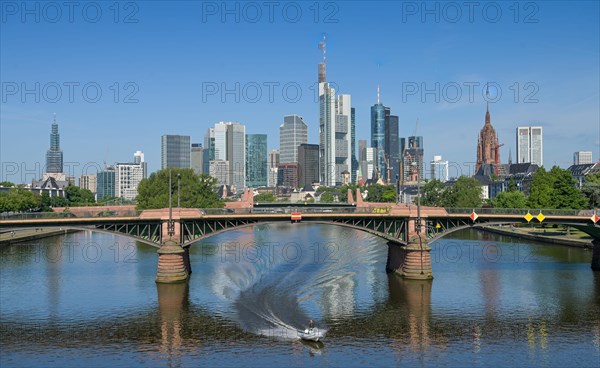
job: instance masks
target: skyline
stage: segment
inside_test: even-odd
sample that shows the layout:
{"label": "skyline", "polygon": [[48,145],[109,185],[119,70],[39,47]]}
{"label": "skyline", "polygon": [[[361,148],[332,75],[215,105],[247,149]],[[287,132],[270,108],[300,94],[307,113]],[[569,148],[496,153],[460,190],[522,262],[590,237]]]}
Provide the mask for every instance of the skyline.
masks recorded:
{"label": "skyline", "polygon": [[[409,13],[411,1],[397,4],[371,3],[365,8],[353,3],[319,3],[321,22],[314,22],[310,4],[288,2],[302,7],[303,16],[297,24],[275,17],[272,23],[266,17],[253,24],[241,13],[237,24],[230,16],[224,23],[212,13],[211,2],[180,3],[179,9],[160,7],[161,3],[137,3],[136,23],[124,23],[127,9],[123,9],[116,24],[107,3],[99,23],[64,18],[57,23],[20,19],[3,9],[0,62],[2,97],[0,113],[0,151],[3,181],[7,174],[7,164],[16,163],[33,172],[36,162],[43,168],[53,113],[57,114],[65,163],[112,163],[128,159],[133,151],[144,150],[150,173],[160,168],[160,136],[167,134],[191,135],[193,143],[202,143],[206,130],[219,121],[238,121],[246,126],[248,134],[268,134],[268,151],[278,147],[277,127],[282,124],[284,115],[301,115],[308,126],[308,143],[318,143],[317,64],[323,60],[317,44],[327,32],[327,78],[337,85],[336,93],[352,95],[352,105],[356,110],[356,140],[370,140],[370,107],[377,102],[377,85],[381,84],[381,102],[399,116],[399,137],[414,136],[415,122],[419,117],[418,136],[424,136],[426,163],[436,154],[452,162],[475,164],[477,136],[484,123],[486,101],[484,95],[485,83],[490,82],[492,96],[497,96],[493,83],[497,83],[503,93],[497,102],[490,101],[491,122],[504,146],[501,150],[501,162],[507,162],[509,148],[515,158],[516,127],[538,125],[544,128],[544,166],[570,166],[575,151],[592,151],[594,162],[600,158],[599,29],[598,3],[538,3],[534,18],[539,23],[525,23],[525,15],[534,13],[521,2],[520,22],[515,23],[508,4],[499,3],[504,15],[496,24],[480,17],[451,24],[442,14],[438,23],[430,16],[424,22]],[[69,93],[69,85],[77,90],[87,83],[97,83],[103,94],[96,104],[84,100],[94,94]],[[22,92],[22,86],[29,88],[40,83],[40,103],[34,102],[36,96]],[[430,89],[440,83],[439,103],[432,94],[420,96],[423,87]],[[63,93],[56,103],[46,103],[57,84]],[[221,94],[222,87],[231,88],[240,84],[240,95]],[[336,23],[325,23],[325,15],[335,11]],[[255,103],[250,102],[257,85],[262,94]],[[452,102],[457,85],[463,95],[456,103]],[[302,94],[296,103],[292,88],[299,86]],[[286,82],[290,93],[284,97],[280,92]],[[519,87],[519,102],[514,102],[516,82]],[[471,103],[468,89],[477,83]],[[272,86],[274,92],[272,102],[267,97]],[[419,88],[419,93],[410,94],[411,88]],[[524,103],[525,98],[538,103]]]}

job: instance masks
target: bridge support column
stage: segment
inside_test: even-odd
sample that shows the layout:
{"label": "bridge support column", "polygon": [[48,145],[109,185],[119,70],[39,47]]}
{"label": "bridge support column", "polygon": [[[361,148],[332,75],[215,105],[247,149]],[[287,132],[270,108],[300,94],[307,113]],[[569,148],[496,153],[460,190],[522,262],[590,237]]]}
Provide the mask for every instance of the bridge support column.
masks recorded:
{"label": "bridge support column", "polygon": [[[158,269],[156,280],[157,283],[173,283],[184,282],[188,279],[189,257],[188,251],[183,249],[176,241],[171,240],[167,240],[161,246],[157,252],[159,254]],[[186,267],[186,254],[187,258],[188,267]]]}
{"label": "bridge support column", "polygon": [[407,245],[403,245],[392,243],[388,243],[388,258],[386,268],[387,272],[394,272],[406,279],[425,280],[433,279],[430,254],[430,248],[425,240],[422,244],[418,237],[411,239]]}
{"label": "bridge support column", "polygon": [[591,267],[593,271],[600,271],[600,239],[597,239],[592,242],[593,246],[593,251],[592,262]]}

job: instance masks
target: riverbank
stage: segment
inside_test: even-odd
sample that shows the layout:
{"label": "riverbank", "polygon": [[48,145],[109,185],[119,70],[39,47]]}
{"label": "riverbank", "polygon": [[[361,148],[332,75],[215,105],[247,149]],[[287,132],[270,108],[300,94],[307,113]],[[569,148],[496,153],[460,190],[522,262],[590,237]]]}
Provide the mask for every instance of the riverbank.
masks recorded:
{"label": "riverbank", "polygon": [[540,234],[543,230],[538,228],[523,228],[508,226],[485,226],[478,229],[501,235],[509,236],[524,239],[554,244],[583,248],[593,248],[592,240],[584,239],[555,233],[546,235]]}
{"label": "riverbank", "polygon": [[36,240],[60,235],[64,235],[76,232],[81,230],[71,229],[59,229],[53,228],[49,229],[39,228],[29,228],[27,229],[16,229],[13,231],[3,231],[0,235],[0,246],[8,245],[16,243],[32,241]]}

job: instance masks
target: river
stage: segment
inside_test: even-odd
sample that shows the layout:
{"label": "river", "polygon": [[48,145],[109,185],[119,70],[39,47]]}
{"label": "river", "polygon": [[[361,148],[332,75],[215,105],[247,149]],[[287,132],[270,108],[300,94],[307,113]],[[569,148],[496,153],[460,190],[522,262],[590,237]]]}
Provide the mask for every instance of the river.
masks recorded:
{"label": "river", "polygon": [[[42,366],[49,367],[107,366],[112,367],[271,366],[301,367],[308,366],[487,366],[600,367],[600,274],[592,272],[590,250],[538,243],[469,230],[455,233],[432,244],[433,281],[407,281],[385,272],[387,241],[357,230],[322,224],[266,224],[218,234],[193,244],[190,253],[193,272],[188,283],[176,285],[155,284],[158,257],[155,248],[114,235],[83,232],[0,248],[0,367]],[[304,327],[310,318],[326,333],[323,346],[299,342],[296,331]]]}

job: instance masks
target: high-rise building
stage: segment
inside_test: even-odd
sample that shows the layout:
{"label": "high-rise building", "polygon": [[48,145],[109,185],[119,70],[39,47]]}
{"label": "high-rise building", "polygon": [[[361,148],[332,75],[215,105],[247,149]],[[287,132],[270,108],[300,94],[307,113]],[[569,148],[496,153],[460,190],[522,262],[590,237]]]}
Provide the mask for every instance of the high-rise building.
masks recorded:
{"label": "high-rise building", "polygon": [[190,155],[191,153],[190,136],[176,135],[163,135],[161,138],[161,169],[172,168],[191,168],[191,160]]}
{"label": "high-rise building", "polygon": [[298,148],[298,182],[299,187],[303,188],[307,185],[311,185],[319,182],[319,146],[315,144],[301,144]]}
{"label": "high-rise building", "polygon": [[230,185],[229,165],[229,161],[225,160],[210,160],[209,165],[209,175],[216,179],[218,185]]}
{"label": "high-rise building", "polygon": [[376,158],[375,162],[377,174],[381,177],[384,177],[386,172],[386,162],[385,155],[386,157],[385,142],[385,106],[379,102],[379,88],[378,91],[378,103],[371,107],[371,147],[375,149],[376,154]]}
{"label": "high-rise building", "polygon": [[298,162],[297,153],[298,155],[298,148],[300,144],[306,144],[308,140],[308,128],[302,117],[297,115],[284,116],[284,123],[280,127],[280,163],[287,163]]}
{"label": "high-rise building", "polygon": [[449,166],[448,161],[443,161],[441,155],[435,155],[430,163],[431,167],[431,179],[435,179],[443,182],[447,182],[449,178],[448,173],[448,168]]}
{"label": "high-rise building", "polygon": [[593,155],[591,151],[579,151],[574,153],[573,158],[573,164],[575,165],[592,164],[593,162]]}
{"label": "high-rise building", "polygon": [[401,137],[400,142],[401,150],[403,153],[402,161],[403,173],[403,181],[412,181],[423,180],[425,172],[424,169],[424,155],[423,136],[411,136],[406,139]]}
{"label": "high-rise building", "polygon": [[389,163],[389,179],[388,176],[388,170],[384,174],[384,178],[391,183],[394,183],[396,177],[399,173],[400,162],[399,131],[399,120],[398,116],[390,114],[390,109],[386,107],[385,124],[385,143],[384,143],[386,158],[386,170]]}
{"label": "high-rise building", "polygon": [[101,200],[107,197],[115,197],[115,168],[112,166],[105,165],[104,169],[97,174],[97,186],[96,199]]}
{"label": "high-rise building", "polygon": [[357,178],[359,165],[357,157],[356,146],[356,129],[355,131],[356,125],[356,112],[354,107],[351,108],[351,171],[350,169],[351,175],[351,183],[357,183]]}
{"label": "high-rise building", "polygon": [[89,190],[93,193],[97,193],[97,175],[95,174],[84,174],[80,176],[79,181],[79,186],[80,188]]}
{"label": "high-rise building", "polygon": [[542,130],[542,126],[534,126],[530,127],[517,127],[517,163],[531,163],[539,166],[543,166],[543,151]]}
{"label": "high-rise building", "polygon": [[195,174],[200,175],[204,173],[204,149],[201,143],[191,143],[191,167],[194,171]]}
{"label": "high-rise building", "polygon": [[267,134],[248,134],[246,137],[246,185],[251,188],[263,187],[267,186],[268,177],[267,142]]}
{"label": "high-rise building", "polygon": [[134,154],[134,163],[139,164],[142,166],[143,173],[143,177],[144,179],[148,177],[147,174],[148,174],[147,169],[147,163],[144,158],[144,154],[143,152],[138,150]]}
{"label": "high-rise building", "polygon": [[58,180],[64,180],[64,178],[60,179],[55,175],[51,174],[61,174],[57,176],[64,176],[63,171],[63,153],[60,147],[60,136],[58,132],[58,125],[56,122],[56,115],[54,115],[54,119],[52,124],[50,138],[50,147],[46,154],[46,163],[45,172],[51,176],[55,177]]}
{"label": "high-rise building", "polygon": [[278,173],[277,185],[287,187],[296,188],[299,186],[298,179],[298,163],[280,163],[278,167],[277,175]]}
{"label": "high-rise building", "polygon": [[[215,125],[213,131],[209,130],[209,134],[208,141],[212,141],[210,134],[214,133],[214,160],[228,161],[228,183],[233,186],[236,191],[243,191],[246,186],[246,145],[245,141],[246,137],[245,130],[245,126],[237,122],[220,122]],[[223,163],[218,166],[221,171]]]}
{"label": "high-rise building", "polygon": [[268,175],[268,183],[267,183],[269,187],[273,187],[277,186],[278,176],[278,167],[280,163],[280,154],[279,150],[274,149],[269,153],[268,160],[268,166],[269,170]]}
{"label": "high-rise building", "polygon": [[319,64],[318,72],[319,94],[319,124],[320,168],[321,184],[328,186],[334,186],[342,182],[342,172],[352,170],[352,118],[351,95],[336,95],[335,91],[326,80],[325,35],[320,47],[323,51],[323,62]]}
{"label": "high-rise building", "polygon": [[207,132],[204,140],[203,167],[203,173],[209,173],[210,169],[210,161],[215,159],[215,137],[214,128],[209,128]]}
{"label": "high-rise building", "polygon": [[491,123],[489,108],[489,104],[488,102],[485,118],[484,126],[481,130],[478,138],[477,153],[477,158],[475,171],[478,172],[482,165],[491,164],[497,169],[498,165],[500,162],[500,147],[495,130]]}
{"label": "high-rise building", "polygon": [[114,176],[115,174],[115,184],[114,188],[115,194],[114,196],[118,198],[123,198],[129,200],[134,200],[138,193],[137,189],[140,182],[143,178],[143,167],[141,164],[131,163],[117,163],[115,166]]}

